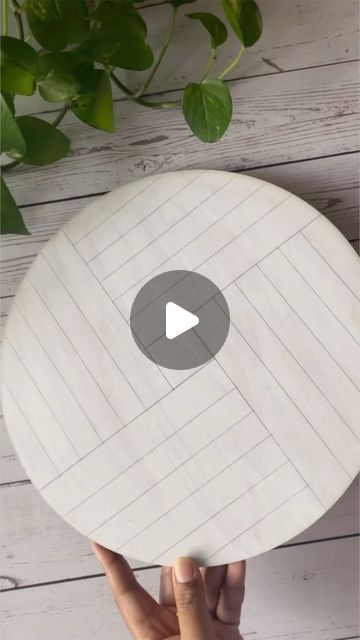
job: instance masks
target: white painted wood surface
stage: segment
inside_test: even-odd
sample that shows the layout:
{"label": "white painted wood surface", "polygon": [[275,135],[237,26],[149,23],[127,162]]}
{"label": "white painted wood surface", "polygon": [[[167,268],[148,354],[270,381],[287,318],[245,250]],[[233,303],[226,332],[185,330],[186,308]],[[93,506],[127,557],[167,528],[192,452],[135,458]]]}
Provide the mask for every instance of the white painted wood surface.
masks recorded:
{"label": "white painted wood surface", "polygon": [[[358,623],[357,608],[359,595],[356,563],[358,548],[356,539],[341,539],[306,545],[306,552],[302,546],[272,551],[255,559],[248,565],[247,594],[243,611],[241,628],[245,639],[258,638],[262,640],[325,640],[358,638]],[[19,640],[19,629],[26,630],[27,637],[39,640],[68,640],[72,638],[84,638],[94,640],[103,637],[109,640],[131,640],[116,610],[104,580],[102,576],[89,579],[64,582],[0,594],[0,611],[7,640]],[[136,574],[142,585],[156,597],[158,592],[159,569],[149,569]]]}
{"label": "white painted wood surface", "polygon": [[[260,2],[266,25],[265,34],[234,72],[231,85],[235,96],[234,124],[222,143],[209,147],[193,140],[176,113],[158,115],[140,111],[132,112],[124,103],[118,104],[119,135],[114,137],[93,131],[74,121],[64,126],[73,138],[74,156],[42,172],[32,168],[12,173],[11,182],[33,235],[29,238],[8,237],[2,240],[2,324],[20,279],[46,240],[72,215],[90,201],[95,193],[104,192],[135,177],[171,168],[204,167],[238,170],[269,180],[300,195],[331,219],[358,250],[359,241],[358,188],[356,65],[351,62],[359,58],[357,0],[264,0]],[[8,576],[2,584],[3,589],[26,583],[27,589],[0,594],[5,611],[0,626],[8,640],[26,636],[30,640],[52,637],[96,640],[101,636],[126,640],[102,578],[59,583],[53,581],[86,576],[99,570],[82,537],[62,522],[29,486],[4,429],[0,425],[0,482],[4,483],[0,492],[1,521],[10,525],[1,528],[1,574]],[[248,584],[250,627],[244,610],[244,630],[260,638],[308,638],[312,640],[334,640],[359,636],[356,608],[358,594],[348,585],[358,579],[357,542],[352,550],[345,552],[346,540],[296,547],[298,561],[284,554],[291,550],[274,551],[256,559],[256,578]],[[192,54],[183,44],[195,35],[199,57],[199,73],[206,56],[206,37],[202,44],[195,24],[183,17],[179,35],[152,91],[182,88],[186,73],[196,71]],[[338,504],[347,506],[337,518],[329,518],[331,512],[317,523],[321,540],[358,532],[358,493],[349,501],[346,493]],[[153,41],[158,43],[168,17],[162,7],[147,9]],[[52,106],[36,99],[28,112],[40,113]],[[274,573],[267,571],[273,555],[277,559]],[[285,589],[274,589],[274,576]],[[209,0],[203,4],[213,10],[215,3]],[[158,578],[149,579],[156,592]],[[45,582],[54,583],[43,587],[30,586]],[[282,557],[285,574],[278,566]],[[230,42],[225,57],[233,50]],[[325,547],[331,551],[319,553]]]}
{"label": "white painted wood surface", "polygon": [[[218,171],[177,171],[135,181],[98,199],[69,221],[41,251],[19,287],[6,327],[1,356],[3,410],[18,453],[34,484],[51,506],[77,529],[107,547],[144,562],[172,564],[178,555],[191,555],[203,564],[221,564],[250,557],[284,543],[318,519],[341,495],[359,470],[360,450],[360,341],[359,258],[337,229],[308,204],[280,188],[253,177]],[[230,310],[230,331],[223,348],[199,369],[175,372],[157,364],[156,347],[164,341],[166,351],[175,349],[162,333],[160,313],[165,301],[156,297],[148,307],[137,310],[149,334],[140,338],[156,361],[146,358],[135,343],[128,325],[131,305],[143,285],[159,273],[184,269],[210,278],[222,291]],[[198,329],[187,334],[193,350],[207,325],[203,339],[207,345],[212,322],[221,327],[225,313],[204,285],[189,298],[189,278],[178,278],[166,295],[202,316]],[[151,319],[152,308],[160,307],[155,320]],[[176,356],[169,365],[177,368]]]}

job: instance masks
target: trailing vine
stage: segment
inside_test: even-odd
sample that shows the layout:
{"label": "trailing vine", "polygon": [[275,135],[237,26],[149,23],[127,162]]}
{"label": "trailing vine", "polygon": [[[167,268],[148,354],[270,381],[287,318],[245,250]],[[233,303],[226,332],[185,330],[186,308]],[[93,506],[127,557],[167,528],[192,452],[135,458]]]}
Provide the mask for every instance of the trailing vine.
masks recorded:
{"label": "trailing vine", "polygon": [[[68,112],[87,124],[107,132],[113,132],[115,128],[112,85],[116,86],[128,101],[156,109],[181,108],[186,122],[196,137],[205,142],[215,142],[221,138],[229,126],[232,115],[232,100],[225,78],[238,63],[244,52],[258,40],[262,31],[261,15],[255,0],[223,0],[219,5],[222,9],[223,19],[210,12],[189,12],[187,17],[198,22],[206,31],[210,40],[208,61],[198,81],[187,83],[179,100],[157,100],[146,96],[166,54],[176,28],[179,9],[184,5],[195,4],[197,0],[167,0],[161,3],[169,5],[169,25],[156,60],[147,38],[147,27],[141,9],[150,4],[144,0],[22,0],[1,0],[2,25],[1,46],[1,152],[6,155],[1,172],[5,174],[21,164],[42,165],[53,163],[67,155],[70,149],[70,140],[58,127]],[[63,105],[52,123],[29,115],[21,116],[16,115],[16,96],[32,96],[36,90],[45,101]],[[14,199],[2,176],[1,181],[1,233],[28,234],[27,229]],[[236,33],[240,43],[232,61],[217,75],[211,73],[221,45],[228,39],[228,26]],[[139,71],[149,70],[148,76],[135,91],[131,89],[117,76],[120,69]],[[18,36],[9,36],[9,23],[12,11]]]}

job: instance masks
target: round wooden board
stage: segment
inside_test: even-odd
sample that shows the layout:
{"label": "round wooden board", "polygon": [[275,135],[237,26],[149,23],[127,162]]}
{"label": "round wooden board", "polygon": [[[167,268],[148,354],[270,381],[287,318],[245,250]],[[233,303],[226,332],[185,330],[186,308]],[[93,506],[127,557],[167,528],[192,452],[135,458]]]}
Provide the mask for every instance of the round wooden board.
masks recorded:
{"label": "round wooden board", "polygon": [[[79,531],[111,549],[149,563],[171,564],[178,555],[191,555],[202,564],[216,565],[252,556],[286,542],[316,521],[343,493],[359,470],[360,452],[360,271],[358,257],[342,235],[315,209],[284,190],[251,177],[217,171],[185,171],[148,177],[113,191],[75,216],[41,251],[20,286],[7,323],[1,356],[3,409],[9,432],[27,473],[47,502]],[[190,369],[161,367],[143,354],[133,338],[129,322],[133,302],[142,287],[156,275],[175,270],[195,272],[211,280],[222,293],[230,310],[230,329],[222,348],[206,363]],[[200,290],[198,308],[205,304],[211,317],[221,317],[222,307]]]}

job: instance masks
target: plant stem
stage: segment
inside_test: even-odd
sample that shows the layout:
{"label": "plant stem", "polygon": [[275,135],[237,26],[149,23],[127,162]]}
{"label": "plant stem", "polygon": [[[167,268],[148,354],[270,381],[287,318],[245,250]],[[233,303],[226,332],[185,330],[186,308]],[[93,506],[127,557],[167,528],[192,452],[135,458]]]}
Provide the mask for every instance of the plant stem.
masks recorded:
{"label": "plant stem", "polygon": [[110,77],[116,86],[125,94],[128,99],[133,101],[144,106],[159,109],[168,109],[177,107],[181,105],[181,100],[171,101],[157,102],[153,102],[145,99],[141,97],[138,97],[115,76],[114,72],[110,72]]}
{"label": "plant stem", "polygon": [[242,44],[240,49],[238,53],[233,60],[223,71],[217,78],[221,80],[224,79],[226,75],[228,75],[233,68],[237,65],[245,50],[245,48],[243,44]]}
{"label": "plant stem", "polygon": [[68,111],[70,107],[71,106],[67,103],[65,103],[63,107],[51,124],[53,125],[51,126],[57,127],[59,124],[63,119]]}
{"label": "plant stem", "polygon": [[134,93],[120,81],[115,75],[113,71],[110,72],[110,77],[111,79],[114,83],[125,95],[129,97],[133,97]]}
{"label": "plant stem", "polygon": [[7,36],[8,32],[8,0],[2,0],[1,6],[2,10],[1,12],[2,16],[2,35]]}
{"label": "plant stem", "polygon": [[22,40],[26,39],[25,38],[24,27],[23,28],[22,14],[21,16],[22,9],[17,0],[11,0],[12,4],[12,7],[14,15],[17,25],[18,33],[18,37]]}
{"label": "plant stem", "polygon": [[140,97],[145,93],[157,71],[162,61],[170,43],[175,27],[178,6],[172,4],[172,11],[170,23],[168,30],[157,60],[146,81],[135,94],[136,98]]}
{"label": "plant stem", "polygon": [[[59,124],[63,119],[70,107],[71,106],[67,103],[66,102],[61,110],[52,122],[52,126],[57,127]],[[15,160],[5,165],[1,166],[1,173],[5,173],[9,171],[17,166],[22,163],[21,159],[17,160]]]}
{"label": "plant stem", "polygon": [[211,67],[212,66],[216,56],[216,49],[212,48],[210,54],[207,64],[204,70],[203,74],[201,78],[200,83],[204,81],[208,74]]}

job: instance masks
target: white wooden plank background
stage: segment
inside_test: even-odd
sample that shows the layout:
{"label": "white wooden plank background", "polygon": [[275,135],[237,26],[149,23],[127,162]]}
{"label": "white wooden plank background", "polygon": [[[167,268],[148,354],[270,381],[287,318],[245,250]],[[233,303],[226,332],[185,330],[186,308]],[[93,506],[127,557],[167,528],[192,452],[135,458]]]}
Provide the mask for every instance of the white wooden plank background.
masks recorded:
{"label": "white wooden plank background", "polygon": [[[335,638],[346,640],[358,637],[357,613],[358,591],[356,562],[357,552],[357,540],[350,538],[306,545],[306,553],[303,547],[293,547],[273,551],[254,559],[248,566],[247,591],[246,602],[244,606],[242,630],[245,638],[258,638],[262,640],[329,640]],[[26,630],[26,638],[61,640],[104,637],[108,640],[126,640],[130,638],[108,594],[103,576],[94,576],[90,578],[43,585],[38,587],[3,593],[0,600],[0,609],[7,640],[18,640],[20,631]],[[136,574],[143,586],[156,596],[158,591],[159,569],[147,569]]]}
{"label": "white wooden plank background", "polygon": [[[139,176],[181,168],[215,168],[246,172],[286,188],[313,204],[342,231],[356,249],[359,237],[358,87],[358,0],[259,0],[264,18],[265,31],[261,40],[247,53],[238,69],[233,71],[229,83],[234,99],[234,121],[223,140],[212,147],[193,139],[179,112],[151,112],[125,102],[115,93],[118,131],[113,135],[90,129],[69,115],[61,127],[72,139],[72,155],[50,168],[20,168],[7,177],[33,235],[26,238],[7,236],[2,240],[1,263],[1,325],[5,319],[18,283],[43,245],[67,219],[100,194]],[[85,539],[62,521],[35,492],[17,458],[2,422],[0,426],[0,563],[1,610],[0,625],[7,640],[24,636],[30,640],[84,638],[129,638],[118,619],[99,568]],[[243,619],[244,637],[322,640],[336,640],[359,637],[358,616],[358,482],[354,485],[320,521],[296,539],[294,546],[276,550],[250,561],[247,598]],[[200,37],[200,26],[184,17],[179,19],[179,29],[151,92],[167,90],[174,100],[187,79],[197,78],[206,61],[208,42]],[[168,7],[160,6],[144,10],[153,46],[158,50],[168,19]],[[44,114],[54,107],[37,96],[19,105],[20,112]],[[138,571],[139,579],[156,593],[158,585],[158,568]],[[226,65],[237,43],[231,37],[217,62],[218,68]],[[205,0],[199,5],[208,10],[219,10],[216,0]],[[126,74],[130,86],[136,86],[140,76]],[[191,39],[197,52],[185,45]]]}

